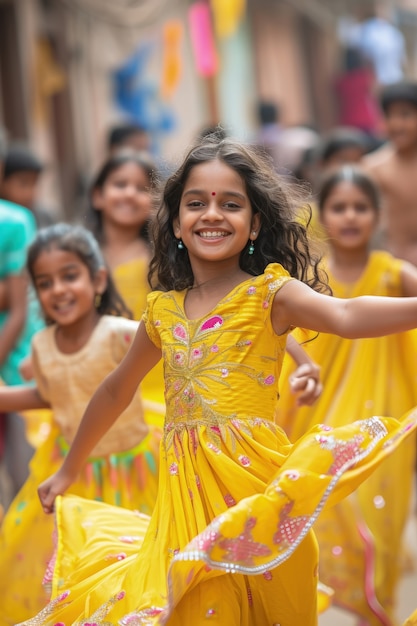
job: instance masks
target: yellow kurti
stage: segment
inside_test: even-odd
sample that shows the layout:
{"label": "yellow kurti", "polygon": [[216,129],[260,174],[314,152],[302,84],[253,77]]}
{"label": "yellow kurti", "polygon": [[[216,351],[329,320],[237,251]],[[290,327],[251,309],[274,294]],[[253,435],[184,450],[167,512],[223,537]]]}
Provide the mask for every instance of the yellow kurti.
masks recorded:
{"label": "yellow kurti", "polygon": [[[30,466],[30,476],[14,500],[4,518],[0,533],[0,626],[11,625],[28,618],[42,608],[49,596],[41,584],[47,564],[53,553],[53,517],[43,514],[37,494],[38,485],[59,468],[74,436],[87,404],[96,389],[106,375],[116,367],[128,350],[137,328],[137,323],[123,318],[102,316],[86,345],[74,354],[62,354],[56,346],[54,325],[43,330],[33,338],[33,359],[36,383],[43,397],[51,403],[53,420],[49,435],[36,451]],[[95,449],[76,482],[71,486],[70,493],[150,513],[156,500],[159,449],[161,434],[158,428],[152,428],[148,435],[142,419],[143,411],[140,395],[138,393],[118,424],[112,427]]]}
{"label": "yellow kurti", "polygon": [[277,399],[277,386],[287,338],[274,333],[269,315],[274,295],[290,278],[280,265],[271,264],[261,276],[250,278],[233,289],[209,314],[200,319],[188,320],[184,311],[185,292],[151,293],[145,318],[148,335],[163,351],[167,407],[162,447],[158,500],[151,520],[126,514],[126,524],[119,530],[121,512],[67,495],[57,499],[58,552],[53,581],[53,600],[44,612],[26,624],[122,624],[183,626],[216,623],[229,626],[314,626],[317,622],[317,588],[318,554],[312,525],[325,504],[333,504],[353,490],[394,447],[416,429],[416,414],[412,414],[401,423],[388,418],[373,418],[333,431],[329,428],[317,428],[293,446],[281,429],[272,422]]}
{"label": "yellow kurti", "polygon": [[[146,308],[146,299],[150,289],[147,279],[148,267],[148,259],[133,259],[118,266],[113,270],[112,275],[118,290],[132,313],[135,320],[140,320]],[[162,361],[149,372],[142,382],[141,387],[141,392],[145,415],[145,420],[150,424],[162,427],[165,413],[165,406],[163,372]]]}
{"label": "yellow kurti", "polygon": [[[320,547],[320,579],[334,589],[333,603],[359,614],[372,625],[395,624],[394,611],[396,587],[400,573],[402,536],[409,511],[415,449],[415,439],[411,438],[380,466],[354,495],[323,515],[315,527]],[[316,424],[324,424],[335,427],[376,415],[388,415],[398,418],[417,404],[417,331],[379,338],[353,341],[323,334],[304,346],[313,359],[320,364],[324,391],[313,407],[296,408],[294,399],[284,386],[278,407],[277,422],[285,429],[291,440],[295,441]],[[329,275],[330,283],[335,296],[348,298],[362,295],[401,296],[401,262],[385,252],[373,252],[362,276],[355,284],[347,285],[342,284]],[[294,365],[286,358],[282,376],[289,376]],[[307,335],[297,330],[296,338],[304,342]]]}

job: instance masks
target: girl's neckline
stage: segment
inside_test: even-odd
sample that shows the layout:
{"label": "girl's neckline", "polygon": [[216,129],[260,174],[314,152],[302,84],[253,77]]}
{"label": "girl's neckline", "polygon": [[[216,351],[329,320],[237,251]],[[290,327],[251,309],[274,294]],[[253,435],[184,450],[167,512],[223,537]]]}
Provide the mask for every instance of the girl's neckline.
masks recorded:
{"label": "girl's neckline", "polygon": [[375,259],[374,250],[369,253],[368,259],[366,265],[362,269],[355,280],[351,281],[340,280],[332,271],[330,277],[331,283],[350,292],[363,282],[370,270],[372,270],[372,265]]}
{"label": "girl's neckline", "polygon": [[68,359],[74,358],[77,359],[88,349],[91,342],[94,336],[98,331],[103,319],[105,316],[101,315],[85,343],[77,350],[73,352],[65,352],[60,349],[57,342],[56,334],[58,329],[57,325],[53,325],[53,341],[55,349],[58,355],[63,358]]}
{"label": "girl's neckline", "polygon": [[175,292],[181,299],[181,306],[183,314],[186,320],[191,323],[197,322],[201,321],[214,314],[217,308],[225,301],[231,298],[234,293],[238,290],[242,288],[242,286],[259,278],[259,276],[263,276],[263,274],[255,276],[250,276],[233,287],[223,296],[219,299],[215,305],[203,315],[193,318],[189,317],[186,312],[185,301],[187,294],[194,288],[190,287],[180,292]]}

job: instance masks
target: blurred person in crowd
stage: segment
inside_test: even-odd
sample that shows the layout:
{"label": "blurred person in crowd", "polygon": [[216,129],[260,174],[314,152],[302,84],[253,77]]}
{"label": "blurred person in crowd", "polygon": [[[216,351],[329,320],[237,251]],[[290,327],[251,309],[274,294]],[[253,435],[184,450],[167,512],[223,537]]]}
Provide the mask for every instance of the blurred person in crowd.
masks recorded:
{"label": "blurred person in crowd", "polygon": [[[146,153],[125,149],[110,156],[102,165],[96,174],[90,189],[86,223],[98,241],[117,288],[136,321],[141,319],[146,307],[146,299],[150,289],[147,278],[152,254],[149,233],[149,228],[153,204],[152,196],[158,181],[158,174],[155,164]],[[161,361],[145,378],[141,386],[141,390],[145,413],[145,418],[148,423],[162,425],[165,410],[163,374]]]}
{"label": "blurred person in crowd", "polygon": [[148,131],[143,127],[137,124],[129,123],[123,123],[125,124],[115,125],[109,129],[107,137],[107,145],[108,153],[112,155],[121,149],[130,148],[133,150],[151,152],[151,141]]}
{"label": "blurred person in crowd", "polygon": [[[28,209],[0,198],[0,299],[1,303],[0,320],[0,378],[5,385],[17,385],[24,382],[19,367],[22,361],[29,355],[31,338],[43,325],[35,300],[30,297],[25,269],[26,259],[26,251],[36,232],[36,223],[33,215]],[[4,421],[4,461],[10,483],[10,493],[2,495],[3,503],[6,507],[23,484],[28,474],[28,463],[34,451],[27,441],[23,418],[15,413],[1,416]],[[4,162],[7,152],[5,133],[0,128],[0,182],[2,177]]]}
{"label": "blurred person in crowd", "polygon": [[[304,153],[303,158],[296,172],[298,178],[309,182],[314,194],[320,186],[322,179],[331,170],[344,165],[358,163],[372,146],[372,142],[368,135],[359,129],[350,127],[336,127],[322,135],[317,145]],[[310,204],[311,214],[310,228],[315,237],[324,243],[327,239],[326,230],[322,226],[316,202],[313,198]]]}
{"label": "blurred person in crowd", "polygon": [[278,167],[280,160],[280,155],[279,144],[283,128],[281,121],[281,112],[280,107],[276,102],[262,100],[258,102],[256,112],[258,124],[258,130],[255,135],[254,143],[262,148],[270,155],[274,162]]}
{"label": "blurred person in crowd", "polygon": [[394,255],[417,265],[417,175],[417,82],[403,81],[383,88],[380,99],[384,116],[388,141],[379,148],[363,158],[363,165],[380,187],[383,201],[380,228],[381,245]]}
{"label": "blurred person in crowd", "polygon": [[339,75],[335,78],[334,85],[337,103],[338,125],[358,128],[372,137],[379,137],[381,130],[381,115],[378,100],[376,94],[376,83],[375,74],[371,64],[359,49],[348,47],[343,51],[343,67]]}
{"label": "blurred person in crowd", "polygon": [[[12,411],[50,408],[53,417],[49,435],[36,451],[30,465],[30,475],[7,511],[0,532],[0,625],[15,624],[29,618],[44,605],[48,597],[48,585],[41,583],[47,564],[53,553],[53,519],[43,513],[37,495],[37,487],[65,457],[85,408],[96,388],[127,354],[137,330],[138,323],[128,318],[129,312],[114,286],[98,244],[91,232],[80,226],[59,223],[40,230],[28,250],[27,268],[48,325],[33,337],[31,349],[35,382],[35,387],[20,386],[0,388],[0,409]],[[141,394],[136,392],[121,421],[94,450],[82,468],[72,489],[78,495],[150,514],[157,495],[160,431],[145,424]]]}
{"label": "blurred person in crowd", "polygon": [[43,163],[39,159],[25,143],[16,142],[9,145],[4,162],[3,178],[0,184],[0,196],[1,198],[22,206],[30,210],[34,215],[38,228],[50,225],[55,222],[51,212],[40,206],[37,199],[40,180],[44,167]]}
{"label": "blurred person in crowd", "polygon": [[[316,525],[320,549],[320,580],[334,589],[333,603],[359,616],[367,626],[394,625],[397,587],[401,573],[403,532],[409,515],[415,453],[415,438],[410,438],[367,479],[351,499],[347,499],[321,515]],[[277,420],[294,443],[314,425],[323,424],[331,428],[351,423],[352,419],[366,419],[374,415],[390,415],[398,418],[417,404],[417,330],[382,337],[351,340],[322,332],[304,345],[311,358],[320,364],[325,389],[313,407],[297,407],[284,387],[278,405]],[[356,165],[345,165],[328,171],[317,193],[320,219],[327,235],[328,251],[324,260],[324,265],[334,297],[351,298],[367,295],[407,297],[417,296],[417,268],[383,251],[372,251],[373,233],[378,222],[380,202],[378,189],[369,176]],[[283,377],[291,377],[292,364],[284,361]],[[306,339],[305,331],[296,330],[294,337]]]}
{"label": "blurred person in crowd", "polygon": [[372,7],[363,11],[361,21],[350,29],[349,44],[359,50],[373,65],[377,82],[380,87],[402,80],[404,76],[404,69],[406,58],[405,38],[400,30],[386,16],[380,15],[376,9]]}

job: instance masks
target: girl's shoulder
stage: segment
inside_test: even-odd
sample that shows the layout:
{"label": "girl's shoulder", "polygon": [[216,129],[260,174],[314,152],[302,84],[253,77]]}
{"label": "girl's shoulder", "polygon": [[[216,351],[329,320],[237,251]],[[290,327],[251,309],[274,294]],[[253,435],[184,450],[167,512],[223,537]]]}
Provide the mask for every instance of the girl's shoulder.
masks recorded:
{"label": "girl's shoulder", "polygon": [[34,334],[32,338],[32,346],[37,349],[44,347],[48,347],[49,348],[55,346],[55,340],[56,324],[52,324],[43,328]]}

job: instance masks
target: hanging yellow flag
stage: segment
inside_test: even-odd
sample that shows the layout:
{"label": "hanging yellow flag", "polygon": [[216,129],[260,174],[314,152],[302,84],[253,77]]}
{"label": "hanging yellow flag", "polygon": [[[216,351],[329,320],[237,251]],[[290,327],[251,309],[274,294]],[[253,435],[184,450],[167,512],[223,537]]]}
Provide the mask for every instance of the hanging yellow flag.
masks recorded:
{"label": "hanging yellow flag", "polygon": [[215,26],[216,33],[221,38],[229,37],[234,34],[245,13],[246,5],[246,0],[211,0],[211,4]]}
{"label": "hanging yellow flag", "polygon": [[51,97],[65,88],[67,83],[66,74],[55,59],[52,47],[48,39],[41,37],[36,42],[34,62],[33,85],[33,99],[34,115],[39,121],[44,123],[49,121],[49,110]]}
{"label": "hanging yellow flag", "polygon": [[170,20],[164,24],[163,31],[163,62],[161,88],[161,94],[164,99],[169,99],[172,95],[178,83],[181,72],[181,53],[180,49],[183,33],[183,28],[182,23],[178,20]]}

